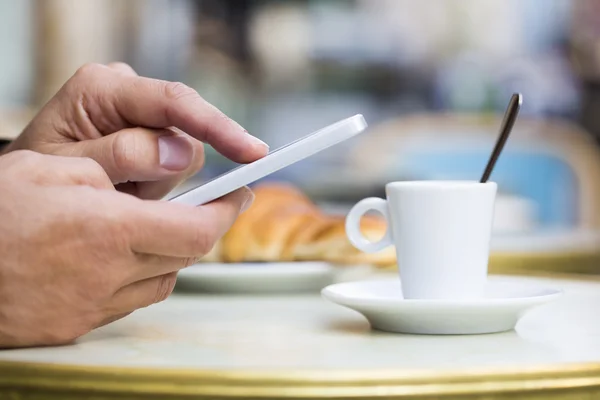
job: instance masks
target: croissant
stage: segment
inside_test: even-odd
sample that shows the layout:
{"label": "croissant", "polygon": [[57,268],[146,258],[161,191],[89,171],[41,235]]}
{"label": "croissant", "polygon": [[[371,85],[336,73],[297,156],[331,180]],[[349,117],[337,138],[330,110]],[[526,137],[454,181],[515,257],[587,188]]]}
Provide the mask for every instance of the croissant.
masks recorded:
{"label": "croissant", "polygon": [[[228,262],[325,261],[340,264],[368,264],[386,266],[395,263],[396,256],[393,247],[377,253],[365,253],[355,248],[346,237],[344,217],[326,215],[300,191],[292,186],[284,184],[265,184],[254,187],[255,200],[251,207],[243,213],[229,230],[202,261]],[[369,216],[364,216],[361,222],[361,230],[365,236],[371,240],[377,240],[385,233],[386,225],[382,219]]]}

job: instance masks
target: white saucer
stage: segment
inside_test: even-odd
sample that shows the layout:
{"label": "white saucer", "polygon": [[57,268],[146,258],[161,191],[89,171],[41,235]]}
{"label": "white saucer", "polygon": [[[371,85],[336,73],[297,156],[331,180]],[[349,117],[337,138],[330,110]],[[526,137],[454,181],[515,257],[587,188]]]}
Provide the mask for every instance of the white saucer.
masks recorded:
{"label": "white saucer", "polygon": [[319,291],[326,286],[335,282],[335,267],[329,263],[319,262],[290,262],[288,263],[255,263],[221,264],[198,263],[182,270],[178,274],[177,284],[179,288],[197,291],[215,293],[277,293]]}
{"label": "white saucer", "polygon": [[563,293],[559,290],[520,282],[514,279],[505,279],[490,276],[485,298],[472,300],[406,300],[402,298],[400,279],[341,283],[328,286],[322,290],[323,297],[333,302],[357,311],[367,318],[373,329],[391,332],[415,334],[475,334],[492,333],[512,330],[524,313],[533,307],[555,299]]}

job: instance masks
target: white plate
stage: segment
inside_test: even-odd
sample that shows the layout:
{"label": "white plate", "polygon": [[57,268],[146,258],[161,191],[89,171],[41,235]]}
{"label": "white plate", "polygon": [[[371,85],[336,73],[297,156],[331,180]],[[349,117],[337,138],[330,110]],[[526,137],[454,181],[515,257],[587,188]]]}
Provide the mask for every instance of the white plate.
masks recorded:
{"label": "white plate", "polygon": [[262,263],[216,264],[202,263],[196,264],[182,270],[178,273],[178,287],[189,290],[217,293],[271,293],[319,291],[326,286],[336,281],[335,266],[328,263],[318,262],[290,262],[288,263]]}
{"label": "white plate", "polygon": [[373,329],[391,332],[417,334],[476,334],[491,333],[512,330],[524,313],[533,307],[550,301],[560,296],[562,292],[555,289],[514,281],[489,278],[486,297],[481,299],[453,301],[443,300],[403,300],[399,279],[341,283],[328,286],[322,292],[323,297],[333,302],[361,313],[369,322]]}
{"label": "white plate", "polygon": [[562,254],[570,252],[584,252],[597,253],[600,246],[600,231],[594,230],[541,230],[533,232],[518,234],[498,234],[493,236],[491,242],[491,252],[497,254],[505,253],[548,254],[557,253]]}

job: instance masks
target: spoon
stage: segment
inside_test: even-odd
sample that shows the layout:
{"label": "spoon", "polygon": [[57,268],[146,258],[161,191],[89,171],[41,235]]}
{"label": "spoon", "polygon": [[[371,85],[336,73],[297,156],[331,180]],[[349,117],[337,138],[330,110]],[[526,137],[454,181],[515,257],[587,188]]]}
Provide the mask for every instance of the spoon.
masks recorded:
{"label": "spoon", "polygon": [[522,95],[519,93],[514,93],[511,98],[504,116],[503,118],[499,136],[495,146],[479,183],[485,183],[489,178],[504,146],[511,132],[517,117],[522,101]]}

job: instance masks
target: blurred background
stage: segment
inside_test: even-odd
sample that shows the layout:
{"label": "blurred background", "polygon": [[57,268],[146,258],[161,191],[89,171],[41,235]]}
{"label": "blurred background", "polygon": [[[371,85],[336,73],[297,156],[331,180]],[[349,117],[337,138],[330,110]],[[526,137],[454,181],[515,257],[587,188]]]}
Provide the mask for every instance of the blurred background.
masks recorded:
{"label": "blurred background", "polygon": [[[512,235],[527,232],[596,230],[600,222],[600,0],[293,0],[281,1],[203,0],[0,0],[0,137],[8,140],[18,134],[35,111],[85,62],[125,61],[142,75],[186,83],[274,149],[337,120],[362,112],[370,126],[367,132],[354,139],[286,169],[267,179],[292,181],[331,212],[345,212],[352,203],[366,196],[382,195],[385,181],[408,179],[479,179],[494,143],[501,116],[513,91],[525,96],[521,116],[492,178],[500,184],[495,233]],[[210,149],[206,169],[193,180],[206,180],[234,166]]]}

